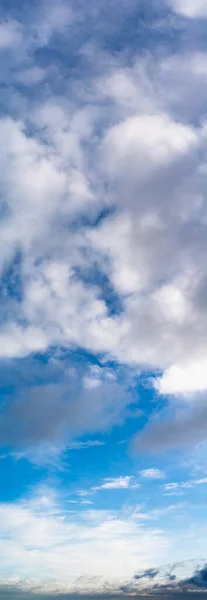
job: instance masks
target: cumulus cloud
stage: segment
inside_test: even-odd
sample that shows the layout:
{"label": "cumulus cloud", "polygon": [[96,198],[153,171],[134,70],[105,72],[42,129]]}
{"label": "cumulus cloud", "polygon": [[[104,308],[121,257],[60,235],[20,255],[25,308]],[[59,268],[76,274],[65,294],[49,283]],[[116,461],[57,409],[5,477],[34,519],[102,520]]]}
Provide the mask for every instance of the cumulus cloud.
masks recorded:
{"label": "cumulus cloud", "polygon": [[[203,272],[197,276],[195,258],[199,254],[199,260],[204,266],[205,242],[203,231],[195,232],[192,224],[194,218],[202,218],[202,179],[199,172],[205,138],[205,129],[177,121],[166,107],[159,107],[160,98],[146,88],[146,81],[150,83],[150,64],[140,63],[123,74],[131,96],[139,94],[140,86],[151,101],[151,109],[146,113],[143,106],[128,104],[121,110],[123,90],[112,100],[118,115],[118,123],[113,123],[114,118],[101,87],[100,77],[91,83],[99,99],[102,97],[110,126],[103,126],[98,139],[94,138],[95,150],[92,169],[89,142],[101,117],[98,107],[93,114],[88,106],[80,109],[72,102],[67,108],[63,102],[48,101],[26,118],[35,122],[36,134],[31,138],[23,121],[2,120],[1,134],[5,160],[2,166],[2,183],[7,203],[2,224],[2,261],[12,265],[17,247],[22,250],[22,301],[12,300],[8,324],[6,319],[1,335],[2,356],[23,356],[35,350],[43,350],[54,344],[82,346],[95,352],[106,352],[121,361],[164,369],[167,364],[177,362],[179,368],[183,357],[205,351],[204,329],[199,327],[202,296],[205,292],[205,278]],[[122,313],[110,315],[108,301],[100,284],[88,285],[98,264],[99,272],[104,273],[120,303]],[[105,205],[118,208],[115,213],[94,226],[72,230],[71,223],[85,212],[91,220]],[[156,67],[163,88],[163,73],[170,70],[161,61]],[[103,191],[105,185],[110,189],[106,203]],[[87,381],[87,385],[98,385],[96,377]],[[122,77],[119,73],[113,67],[113,76]],[[192,294],[192,276],[196,284]]]}
{"label": "cumulus cloud", "polygon": [[[168,60],[157,62],[158,90],[156,94],[150,87],[151,65],[139,59],[133,67],[121,72],[112,64],[112,76],[120,79],[120,85],[111,91],[113,106],[117,112],[116,120],[103,88],[107,75],[92,78],[91,85],[97,105],[92,112],[88,105],[79,107],[75,98],[66,106],[64,101],[51,99],[34,109],[30,116],[26,112],[26,120],[2,119],[1,141],[4,152],[1,174],[2,186],[6,201],[1,229],[2,267],[14,264],[17,249],[21,249],[21,284],[22,294],[19,300],[9,297],[9,315],[4,303],[5,317],[0,339],[2,357],[24,356],[34,351],[44,351],[52,345],[82,347],[94,352],[104,352],[122,362],[164,370],[163,383],[168,378],[169,368],[182,369],[183,360],[192,375],[191,364],[198,362],[198,350],[204,362],[206,349],[205,318],[202,300],[205,295],[205,263],[206,241],[202,227],[205,166],[204,150],[206,135],[205,125],[199,126],[176,119],[167,97],[169,73],[173,66]],[[115,297],[119,299],[120,310],[111,314],[109,300],[100,279],[96,278],[97,269],[106,278]],[[85,379],[86,387],[98,387],[99,379],[97,375]],[[140,98],[140,88],[149,101],[147,112]],[[108,208],[114,211],[96,222],[97,215]],[[106,118],[104,123],[99,108],[100,100],[104,102]],[[28,134],[28,123],[35,127],[35,136]],[[195,377],[190,386],[194,389],[200,385]],[[83,216],[87,214],[87,226],[83,226]],[[94,135],[99,122],[99,137]],[[71,226],[75,220],[81,228]],[[124,89],[130,95],[123,99]],[[194,227],[195,221],[200,223],[199,229]],[[202,267],[197,273],[198,259]],[[127,85],[121,85],[121,76]],[[107,199],[104,191],[107,187]]]}
{"label": "cumulus cloud", "polygon": [[[140,53],[132,48],[133,60],[128,61],[125,53],[104,52],[96,43],[84,43],[71,56],[78,69],[66,68],[64,53],[84,25],[79,12],[62,2],[58,5],[45,2],[26,11],[19,20],[4,18],[2,22],[2,52],[8,52],[9,78],[11,88],[18,83],[15,92],[2,99],[0,138],[2,157],[0,170],[1,194],[0,251],[2,277],[0,351],[1,359],[23,358],[35,352],[43,353],[55,348],[89,351],[101,357],[157,374],[154,379],[156,390],[161,394],[183,395],[206,391],[207,386],[206,371],[207,338],[206,303],[207,276],[206,265],[206,140],[207,134],[205,96],[207,86],[206,53],[204,47],[173,51],[167,46],[165,56],[158,52]],[[90,369],[84,376],[83,389],[76,400],[68,400],[67,387],[42,387],[39,391],[29,390],[27,400],[21,396],[4,409],[5,426],[2,440],[7,444],[13,438],[15,444],[46,443],[60,437],[67,428],[79,433],[105,427],[119,419],[126,401],[120,385],[114,380],[109,368],[103,384],[101,372]],[[205,439],[203,420],[205,408],[202,400],[200,406],[190,414],[150,426],[145,430],[150,444],[172,445],[189,443],[184,429],[187,424],[195,442]],[[112,30],[118,14],[122,28],[125,17],[134,14],[134,2],[122,2],[117,14],[114,3],[111,12]],[[93,3],[87,23],[88,32],[92,31],[96,18]],[[188,13],[191,2],[179,1],[176,9]],[[196,2],[197,14],[204,15],[204,3]],[[61,60],[53,52],[54,39],[59,49]],[[103,26],[106,13],[101,2],[99,8],[103,13]],[[32,84],[36,90],[33,97],[28,89]],[[19,427],[14,431],[15,419]],[[25,36],[27,24],[29,35]]]}
{"label": "cumulus cloud", "polygon": [[198,363],[188,364],[185,366],[179,366],[173,365],[166,370],[163,375],[155,380],[155,387],[159,392],[160,394],[173,395],[184,395],[193,394],[196,392],[202,392],[206,390],[207,386],[207,361],[202,361]]}

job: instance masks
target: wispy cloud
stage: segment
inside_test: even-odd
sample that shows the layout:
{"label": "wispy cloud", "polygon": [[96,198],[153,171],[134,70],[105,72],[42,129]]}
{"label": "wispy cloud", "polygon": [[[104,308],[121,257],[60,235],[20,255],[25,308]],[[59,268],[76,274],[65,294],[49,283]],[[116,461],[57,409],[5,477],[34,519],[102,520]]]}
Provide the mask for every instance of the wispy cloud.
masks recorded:
{"label": "wispy cloud", "polygon": [[185,481],[183,482],[173,482],[164,484],[163,488],[167,491],[174,491],[182,489],[190,489],[197,486],[207,484],[207,477],[199,479]]}
{"label": "wispy cloud", "polygon": [[[168,544],[165,534],[153,527],[142,528],[134,519],[132,510],[127,516],[123,511],[112,511],[93,509],[85,505],[76,512],[74,504],[72,512],[65,510],[58,497],[52,490],[45,488],[30,497],[14,503],[1,503],[2,520],[1,543],[3,554],[2,568],[9,561],[10,566],[20,580],[29,578],[36,579],[40,590],[44,588],[45,577],[50,577],[52,567],[53,573],[53,579],[51,583],[51,590],[74,592],[104,590],[104,579],[111,581],[110,585],[117,585],[120,578],[125,579],[128,573],[133,574],[138,561],[144,568],[148,561],[154,560],[155,547],[160,561],[164,557]],[[100,583],[97,588],[96,580],[90,582],[90,577],[100,577]],[[70,554],[70,566],[68,569],[68,558]],[[80,573],[83,577],[83,581],[79,581]]]}
{"label": "wispy cloud", "polygon": [[105,442],[104,442],[100,440],[90,440],[86,441],[79,441],[71,443],[68,447],[68,449],[76,450],[88,448],[97,447],[105,445]]}
{"label": "wispy cloud", "polygon": [[122,489],[136,489],[140,487],[140,483],[133,483],[135,477],[131,476],[120,476],[122,477],[112,478],[108,478],[104,479],[103,483],[92,488],[95,492],[95,490],[99,490]]}
{"label": "wispy cloud", "polygon": [[148,479],[157,480],[165,478],[166,476],[164,472],[158,469],[154,468],[151,468],[140,471],[141,478],[142,477]]}

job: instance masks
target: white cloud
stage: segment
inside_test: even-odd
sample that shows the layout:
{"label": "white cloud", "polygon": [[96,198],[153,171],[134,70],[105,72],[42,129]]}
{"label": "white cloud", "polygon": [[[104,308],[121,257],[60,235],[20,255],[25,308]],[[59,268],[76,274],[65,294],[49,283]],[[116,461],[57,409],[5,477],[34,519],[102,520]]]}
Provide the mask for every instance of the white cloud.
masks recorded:
{"label": "white cloud", "polygon": [[163,486],[163,489],[166,491],[176,491],[182,489],[190,489],[197,486],[205,484],[207,484],[207,477],[205,478],[203,478],[195,480],[191,480],[184,482],[176,482],[168,483]]}
{"label": "white cloud", "polygon": [[47,583],[60,592],[65,585],[65,590],[74,592],[103,590],[105,580],[111,585],[119,584],[134,574],[137,568],[137,564],[144,569],[150,564],[158,564],[162,562],[168,549],[168,543],[167,536],[161,531],[152,527],[143,528],[133,519],[133,510],[126,516],[123,511],[113,512],[84,508],[76,513],[73,508],[72,512],[63,509],[55,495],[45,489],[31,499],[27,499],[11,504],[1,504],[2,523],[0,544],[2,551],[3,561],[0,568],[7,568],[8,580],[11,573],[15,572],[17,579],[27,580],[31,587],[33,578],[40,587]]}
{"label": "white cloud", "polygon": [[[35,115],[41,132],[42,127],[47,139],[47,150],[38,138],[32,139],[27,135],[23,124],[3,120],[1,129],[2,143],[4,147],[5,162],[2,166],[2,180],[9,199],[10,217],[5,220],[2,231],[2,250],[6,260],[12,257],[16,246],[20,245],[24,253],[24,299],[17,311],[20,316],[29,325],[19,326],[14,312],[14,325],[6,326],[2,334],[2,347],[6,356],[23,356],[35,349],[44,349],[52,343],[81,345],[95,351],[109,352],[122,361],[140,361],[160,364],[162,359],[156,346],[148,344],[148,331],[142,333],[138,347],[132,337],[141,317],[143,327],[143,308],[138,294],[164,273],[170,258],[166,252],[166,264],[159,264],[160,251],[157,245],[158,257],[154,256],[154,265],[149,253],[148,239],[155,233],[157,242],[159,237],[165,247],[166,226],[151,198],[149,212],[135,203],[134,185],[148,186],[149,166],[152,180],[162,168],[164,173],[177,160],[180,165],[181,156],[188,154],[197,144],[197,132],[192,128],[176,123],[166,115],[149,115],[132,117],[111,128],[104,136],[103,149],[105,167],[108,171],[105,157],[110,156],[110,169],[118,183],[116,203],[119,195],[119,185],[126,186],[131,190],[131,206],[118,217],[109,219],[105,224],[89,232],[86,239],[74,233],[68,238],[64,223],[71,220],[77,212],[88,210],[89,206],[98,206],[89,184],[87,169],[87,158],[84,154],[82,145],[93,133],[93,119],[87,111],[77,111],[73,116],[60,106],[50,102]],[[88,238],[92,249],[92,258],[100,259],[100,268],[104,267],[101,256],[97,256],[97,248],[109,258],[112,266],[107,273],[111,282],[118,294],[134,293],[135,297],[125,302],[125,313],[120,317],[109,317],[105,302],[99,298],[99,289],[95,286],[86,285],[75,277],[76,267],[88,268],[88,263],[83,259],[82,246],[88,245]],[[181,321],[186,307],[186,299],[179,287],[171,283],[166,290],[158,290],[151,296],[147,296],[149,307],[154,303],[155,312],[162,303],[163,313],[163,327],[166,328],[170,309],[172,323]],[[138,170],[131,160],[130,173],[121,166],[136,153],[136,160],[143,161]],[[97,375],[86,379],[86,386],[99,386],[99,379]],[[12,161],[8,159],[12,149]],[[45,253],[51,257],[45,261]],[[148,317],[146,313],[145,320],[147,327]],[[119,200],[124,201],[123,192]],[[74,164],[70,171],[70,161]],[[137,306],[135,315],[133,304]],[[54,254],[60,258],[52,259]],[[162,262],[165,256],[162,252]]]}
{"label": "white cloud", "polygon": [[93,487],[92,490],[96,491],[97,490],[109,490],[128,489],[132,489],[130,490],[136,489],[140,487],[140,483],[133,483],[134,477],[132,476],[127,475],[124,477],[120,477],[110,478],[104,479],[103,483],[100,484]]}
{"label": "white cloud", "polygon": [[206,0],[173,0],[173,6],[176,11],[181,14],[182,14],[187,17],[192,18],[198,18],[207,17],[207,7]]}
{"label": "white cloud", "polygon": [[[187,127],[180,123],[173,122],[168,115],[162,114],[148,115],[144,113],[142,115],[130,117],[110,129],[104,141],[104,150],[106,166],[108,173],[114,178],[118,178],[120,184],[131,183],[130,179],[140,185],[152,178],[160,167],[164,168],[172,163],[187,152],[191,146],[195,145],[197,139],[196,132],[189,126]],[[126,167],[129,171],[126,174]],[[130,200],[134,200],[133,196]]]}
{"label": "white cloud", "polygon": [[183,366],[173,365],[163,373],[163,375],[155,380],[155,387],[159,392],[161,394],[182,395],[185,396],[193,394],[197,392],[204,392],[207,388],[207,360],[202,361],[189,364]]}
{"label": "white cloud", "polygon": [[147,469],[140,471],[140,475],[145,478],[155,480],[157,480],[165,478],[165,476],[164,472],[158,469],[154,468],[151,468]]}
{"label": "white cloud", "polygon": [[121,477],[105,479],[103,483],[93,488],[95,490],[99,490],[104,489],[108,490],[113,489],[126,489],[135,487],[132,483],[133,477],[131,476],[121,476]]}
{"label": "white cloud", "polygon": [[[75,508],[75,504],[70,509],[53,490],[43,486],[32,495],[12,503],[1,503],[1,524],[0,547],[2,554],[1,568],[5,574],[4,584],[12,584],[14,572],[17,589],[22,590],[54,593],[100,593],[107,589],[120,591],[120,586],[128,582],[139,571],[158,567],[162,564],[179,563],[183,558],[183,553],[188,557],[189,541],[189,526],[183,525],[183,519],[186,513],[186,503],[181,503],[158,507],[148,513],[141,512],[139,507],[124,507],[118,510],[100,510],[86,506]],[[197,528],[195,538],[193,529],[191,533],[194,541],[191,558],[198,561],[206,543],[206,531],[204,530],[198,541]],[[174,522],[173,536],[162,526],[166,515],[172,515]],[[155,525],[154,521],[160,521],[162,525]],[[182,529],[179,524],[182,518]],[[176,528],[178,516],[179,520]]]}
{"label": "white cloud", "polygon": [[115,381],[116,379],[116,373],[107,368],[100,367],[97,365],[91,365],[88,372],[85,376],[84,379],[84,383],[85,387],[90,389],[97,388],[104,382],[102,381]]}

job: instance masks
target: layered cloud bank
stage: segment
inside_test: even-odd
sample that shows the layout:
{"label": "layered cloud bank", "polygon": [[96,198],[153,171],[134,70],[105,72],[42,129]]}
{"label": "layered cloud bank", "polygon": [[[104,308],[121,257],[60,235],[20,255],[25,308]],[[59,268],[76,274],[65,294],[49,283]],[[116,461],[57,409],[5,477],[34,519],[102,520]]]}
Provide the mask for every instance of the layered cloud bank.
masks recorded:
{"label": "layered cloud bank", "polygon": [[[165,511],[158,509],[148,513],[142,512],[139,506],[117,510],[98,510],[93,507],[67,509],[69,505],[65,497],[63,504],[55,491],[44,487],[35,494],[14,503],[1,503],[2,524],[1,533],[4,538],[4,546],[3,566],[7,568],[15,565],[18,575],[7,577],[1,575],[0,584],[0,595],[5,598],[14,597],[37,594],[52,598],[59,594],[64,598],[88,596],[96,597],[163,596],[172,597],[181,594],[189,594],[207,590],[206,568],[205,561],[181,561],[182,548],[178,548],[179,542],[179,532],[175,532],[174,539],[170,541],[165,532],[160,529],[160,524],[164,517]],[[168,513],[176,514],[185,518],[185,504],[168,506]],[[176,560],[174,564],[167,563],[172,554],[172,546]],[[182,540],[183,547],[189,543],[187,534]],[[203,548],[205,545],[205,532],[202,538]]]}

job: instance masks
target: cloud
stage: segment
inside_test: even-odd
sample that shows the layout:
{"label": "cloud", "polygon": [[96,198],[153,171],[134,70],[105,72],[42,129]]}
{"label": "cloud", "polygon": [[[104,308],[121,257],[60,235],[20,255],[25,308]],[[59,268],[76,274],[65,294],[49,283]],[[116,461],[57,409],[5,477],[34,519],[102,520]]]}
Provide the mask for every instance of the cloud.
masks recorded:
{"label": "cloud", "polygon": [[[58,8],[54,1],[50,2],[44,0],[43,2],[35,2],[32,7],[25,6],[24,14],[19,15],[19,20],[12,19],[10,11],[1,20],[0,28],[1,30],[1,37],[0,48],[11,48],[15,45],[17,53],[21,53],[23,49],[26,53],[36,50],[36,48],[49,45],[52,37],[56,34],[62,34],[67,33],[68,28],[73,21],[73,14],[71,9],[64,1],[60,1]],[[29,35],[26,35],[26,28],[28,28]]]}
{"label": "cloud", "polygon": [[[47,440],[40,442],[37,437],[36,443],[27,441],[27,444],[21,442],[20,445],[27,448],[23,450],[10,451],[5,454],[0,455],[0,459],[4,460],[9,457],[16,461],[27,460],[39,467],[45,467],[56,471],[63,472],[69,469],[67,452],[71,450],[84,450],[87,448],[94,448],[102,446],[106,443],[98,440],[78,441],[72,441],[67,444],[67,436],[57,436],[52,442]],[[71,430],[69,434],[70,426],[68,425],[67,434],[70,438],[73,435]],[[14,447],[19,447],[18,443],[14,442]],[[62,429],[60,433],[63,433]]]}
{"label": "cloud", "polygon": [[68,447],[69,447],[69,449],[77,450],[82,449],[93,447],[97,447],[102,446],[106,443],[105,442],[98,440],[90,440],[86,441],[79,441],[71,443]]}
{"label": "cloud", "polygon": [[4,49],[9,49],[7,48],[14,49],[17,45],[17,47],[21,44],[23,40],[23,36],[21,24],[14,20],[4,20],[6,21],[1,21],[0,26],[0,52]]}
{"label": "cloud", "polygon": [[149,569],[140,574],[136,574],[135,576],[135,580],[139,580],[147,578],[152,579],[154,579],[159,573],[159,569]]}
{"label": "cloud", "polygon": [[[74,442],[73,438],[90,432],[103,431],[123,420],[126,408],[131,399],[121,386],[116,383],[105,383],[97,389],[86,390],[76,376],[60,384],[51,384],[27,388],[18,397],[10,399],[2,405],[0,420],[1,444],[14,449],[31,451],[31,456],[43,457],[49,453],[49,457],[54,458],[60,444],[60,451],[68,445],[72,444],[72,448],[77,448],[100,445],[99,441]],[[38,445],[40,456],[37,450]]]}
{"label": "cloud", "polygon": [[[162,561],[166,553],[168,546],[167,536],[161,531],[153,527],[142,527],[134,519],[132,510],[126,515],[125,510],[115,511],[100,510],[86,506],[68,509],[56,493],[45,487],[31,496],[12,503],[1,503],[2,524],[0,544],[2,551],[2,559],[1,570],[9,569],[9,573],[15,573],[17,589],[30,593],[35,590],[41,593],[79,593],[103,593],[107,580],[109,593],[119,586],[121,581],[125,581],[127,577],[132,578],[138,563],[142,569],[146,569],[148,564],[154,561],[155,549],[158,560]],[[12,585],[13,580],[11,575],[5,575],[5,584]]]}
{"label": "cloud", "polygon": [[[185,360],[186,378],[198,362],[198,348],[202,364],[205,364],[206,342],[204,316],[206,239],[202,230],[205,165],[204,151],[206,132],[204,121],[199,125],[189,117],[189,122],[178,114],[184,100],[183,91],[177,99],[177,109],[173,100],[173,90],[180,90],[180,67],[186,84],[195,88],[192,78],[201,73],[200,86],[205,85],[205,71],[199,69],[205,62],[201,55],[191,59],[178,55],[160,59],[149,56],[147,60],[136,57],[132,68],[121,66],[113,60],[109,67],[105,56],[101,75],[93,72],[88,64],[91,93],[94,99],[93,111],[85,99],[74,94],[67,105],[61,95],[57,98],[47,73],[35,70],[37,65],[24,66],[21,77],[43,77],[50,89],[47,100],[35,102],[33,110],[22,113],[17,118],[1,119],[1,142],[4,152],[1,174],[3,194],[7,199],[1,230],[1,256],[8,269],[13,267],[17,251],[21,250],[21,264],[20,277],[22,294],[19,300],[6,289],[7,302],[2,301],[2,309],[5,315],[0,340],[2,358],[21,357],[56,346],[82,348],[94,353],[106,353],[107,357],[141,368],[157,369],[165,374],[157,382],[162,388],[171,368],[182,369]],[[55,28],[64,27],[65,4],[57,19],[46,12],[42,22],[43,30],[49,28],[48,45]],[[98,388],[100,379],[97,372],[85,374],[85,388]],[[191,387],[200,390],[200,377],[194,377]],[[157,74],[157,92],[152,83],[152,71]],[[196,268],[198,259],[201,264],[199,274]],[[195,231],[194,221],[201,223]],[[103,189],[108,189],[107,199]],[[99,213],[105,216],[97,220]],[[99,108],[104,105],[104,114]],[[114,309],[115,298],[118,310]]]}
{"label": "cloud", "polygon": [[[62,489],[68,489],[64,473],[66,455],[71,452],[72,458],[88,475],[83,461],[73,450],[90,452],[94,468],[98,457],[99,434],[123,424],[135,412],[131,406],[139,388],[139,376],[147,385],[141,400],[149,412],[155,405],[147,400],[152,393],[157,403],[155,415],[135,440],[136,449],[154,450],[192,446],[206,440],[206,379],[207,335],[206,138],[207,57],[201,22],[186,21],[165,9],[163,2],[153,1],[150,7],[142,0],[91,1],[87,9],[82,0],[75,2],[36,0],[32,4],[25,1],[23,12],[15,6],[14,17],[2,7],[0,34],[1,117],[0,122],[0,357],[3,383],[0,416],[0,435],[3,454],[18,461],[26,459],[39,466],[60,469],[56,475]],[[180,560],[191,552],[198,566],[201,551],[206,550],[206,530],[190,529],[187,505],[166,505],[164,494],[206,484],[205,478],[158,485],[163,501],[156,507],[130,507],[131,491],[140,485],[132,475],[121,475],[76,483],[77,504],[64,502],[49,490],[14,501],[1,502],[1,568],[5,578],[0,587],[0,595],[59,597],[130,595],[181,597],[204,590],[205,573],[192,575],[192,569],[179,578],[169,568],[162,577],[159,566],[163,561]],[[178,15],[205,18],[205,4],[178,1],[173,3]],[[152,468],[141,471],[142,481],[161,481],[162,471]],[[121,500],[122,490],[127,503],[123,508],[101,509],[99,503]],[[157,410],[168,402],[157,394],[172,396],[165,411]],[[17,474],[25,472],[24,464],[15,462]],[[129,422],[119,438],[130,437]],[[105,447],[105,460],[109,458],[110,448]],[[131,473],[119,467],[114,473]],[[19,489],[25,483],[17,477]],[[32,356],[37,368],[31,369]]]}
{"label": "cloud", "polygon": [[32,66],[32,67],[26,69],[20,72],[16,77],[17,81],[27,86],[30,86],[37,85],[43,81],[46,75],[45,71],[43,68],[39,67]]}
{"label": "cloud", "polygon": [[[32,598],[34,593],[48,597],[77,597],[82,595],[95,597],[119,595],[126,597],[130,594],[149,597],[175,594],[189,590],[193,590],[200,585],[199,581],[205,581],[204,574],[196,574],[197,585],[192,576],[195,560],[183,565],[179,563],[181,553],[178,544],[181,528],[174,530],[175,540],[174,554],[178,564],[160,567],[172,554],[167,532],[137,519],[136,509],[129,507],[111,511],[85,505],[69,508],[67,500],[52,489],[44,485],[18,501],[1,503],[2,523],[0,541],[2,549],[2,560],[1,567],[6,573],[1,581],[0,592],[5,599],[7,592],[22,597]],[[15,572],[15,579],[9,574]]]}
{"label": "cloud", "polygon": [[186,581],[186,584],[188,584],[192,585],[195,589],[197,588],[206,589],[207,591],[207,566],[199,570],[200,569],[198,569],[193,576]]}
{"label": "cloud", "polygon": [[[2,275],[0,353],[2,360],[21,359],[34,353],[52,352],[56,349],[91,352],[104,361],[120,363],[151,374],[157,390],[160,394],[183,395],[206,391],[207,385],[205,373],[207,347],[206,296],[207,282],[206,259],[206,117],[205,94],[207,87],[206,56],[205,48],[171,49],[170,40],[164,55],[153,48],[144,54],[132,45],[132,58],[128,61],[124,45],[117,53],[109,45],[86,42],[93,30],[95,38],[106,36],[107,11],[101,2],[96,12],[93,4],[87,17],[87,30],[81,11],[67,5],[44,2],[28,8],[17,19],[2,18],[2,51],[8,51],[9,84],[2,99],[0,142],[3,151],[0,171],[1,195],[0,252]],[[123,419],[129,398],[109,367],[104,373],[97,367],[84,372],[82,389],[67,382],[60,385],[45,385],[25,391],[4,405],[0,426],[4,443],[16,445],[14,451],[49,444],[51,457],[57,440],[106,429]],[[143,445],[162,448],[197,443],[206,438],[205,427],[206,408],[202,396],[199,406],[184,410],[173,419],[165,419],[149,424],[141,437]],[[135,21],[135,3],[122,2],[118,9],[116,1],[110,12],[110,32],[122,32],[126,14]],[[202,12],[204,5],[198,2],[196,10]],[[66,54],[71,56],[71,64],[65,62]],[[100,10],[104,14],[99,25]]]}
{"label": "cloud", "polygon": [[173,7],[178,13],[182,14],[187,17],[192,18],[203,18],[207,17],[207,10],[206,1],[204,0],[197,0],[196,2],[193,0],[173,0]]}
{"label": "cloud", "polygon": [[[78,594],[71,594],[69,593],[65,594],[55,592],[55,594],[44,592],[44,595],[38,593],[34,586],[29,592],[22,590],[21,586],[6,585],[2,584],[0,590],[0,597],[4,600],[51,600],[55,599],[60,600],[64,599],[65,600],[90,600],[91,597],[101,600],[107,600],[110,598],[122,598],[127,599],[130,592],[126,585],[124,590],[120,589],[118,595],[114,596],[114,590],[108,591],[106,586],[106,591],[101,594],[92,594],[88,595],[84,593],[84,595]],[[159,588],[159,595],[165,597],[166,592],[167,592],[169,600],[173,600],[173,598],[188,600],[192,600],[192,594],[184,591],[173,591],[169,588]],[[145,593],[144,597],[148,600],[154,600],[158,597],[155,589],[154,595]],[[205,600],[205,596],[198,592],[195,592],[193,597],[201,600]],[[138,592],[138,593],[132,595],[139,600],[143,599],[143,594]]]}
{"label": "cloud", "polygon": [[152,468],[148,469],[147,469],[140,471],[140,475],[145,478],[155,480],[157,480],[165,478],[165,476],[164,472],[158,469]]}
{"label": "cloud", "polygon": [[[180,121],[167,111],[171,61],[153,63],[136,60],[134,68],[121,70],[113,64],[111,76],[126,81],[126,88],[119,84],[118,96],[111,90],[113,104],[118,115],[116,124],[103,87],[109,74],[92,78],[91,84],[97,106],[93,113],[88,106],[78,107],[76,98],[71,99],[71,106],[66,107],[63,99],[56,100],[53,96],[34,110],[27,118],[35,128],[35,136],[31,137],[23,118],[2,120],[1,134],[5,157],[2,172],[4,194],[8,199],[7,215],[2,225],[2,255],[7,264],[12,265],[17,247],[22,249],[22,263],[21,276],[23,295],[19,303],[13,298],[9,316],[5,320],[1,338],[2,357],[24,356],[33,351],[44,351],[53,344],[80,346],[94,352],[104,352],[122,362],[163,369],[176,361],[178,365],[191,354],[192,362],[199,346],[205,354],[204,336],[199,327],[198,297],[192,298],[191,273],[195,271],[194,257],[199,243],[201,261],[205,253],[205,237],[193,235],[192,216],[199,214],[201,207],[195,191],[205,134],[204,129]],[[99,272],[106,277],[121,307],[120,314],[110,313],[108,299],[100,282],[96,280],[97,266]],[[94,162],[86,150],[101,116],[98,105],[102,98],[107,115],[107,123],[102,125],[99,138],[94,137]],[[117,210],[91,227],[95,215],[105,208],[105,199],[102,191],[106,185],[112,189],[107,199],[107,205]],[[150,70],[157,69],[159,94],[155,97],[150,87]],[[71,228],[74,220],[78,222],[80,216],[87,215],[87,227]],[[145,111],[146,101],[137,105],[140,90],[148,97],[151,108]],[[170,188],[172,200],[165,211],[164,190]],[[86,380],[87,385],[98,385],[98,376]],[[129,90],[129,98],[123,106],[123,89]],[[203,274],[195,284],[197,290],[202,288]],[[181,263],[186,264],[185,275],[179,272]],[[166,102],[166,107],[160,106],[160,92]],[[187,199],[190,193],[192,197],[190,213]],[[126,206],[125,195],[131,199]],[[30,190],[30,181],[35,182]],[[184,258],[178,261],[178,254]],[[131,109],[131,96],[134,103]]]}
{"label": "cloud", "polygon": [[168,483],[163,486],[163,489],[167,491],[172,491],[182,489],[190,489],[197,486],[205,484],[207,484],[207,476],[206,478],[202,478],[197,480],[191,480],[183,482],[176,482]]}
{"label": "cloud", "polygon": [[166,370],[162,376],[156,379],[154,383],[155,387],[160,394],[171,395],[183,395],[183,396],[197,392],[204,392],[207,388],[207,361],[206,361],[180,366],[173,365]]}
{"label": "cloud", "polygon": [[[206,581],[206,565],[197,568],[193,576],[185,579],[180,575],[179,570],[187,567],[187,562],[180,563],[178,562],[173,565],[168,565],[168,567],[161,567],[157,569],[149,569],[134,576],[135,581],[138,581],[138,586],[132,582],[122,588],[125,593],[139,598],[139,592],[143,598],[144,597],[160,598],[164,597],[171,598],[189,598],[195,595],[199,588],[200,589],[207,590]],[[139,581],[141,581],[141,588],[139,585]],[[192,564],[191,569],[194,568]]]}
{"label": "cloud", "polygon": [[92,365],[87,373],[84,378],[84,385],[85,387],[90,389],[92,388],[96,388],[100,386],[103,380],[114,381],[116,380],[116,373],[111,370],[106,368],[104,369],[96,365]]}
{"label": "cloud", "polygon": [[92,489],[96,490],[98,490],[105,489],[103,490],[118,489],[134,489],[140,487],[140,484],[133,484],[133,476],[120,476],[122,477],[113,478],[109,478],[105,479],[103,483],[98,486],[96,486]]}
{"label": "cloud", "polygon": [[151,418],[141,433],[137,434],[134,439],[134,448],[138,450],[140,448],[151,451],[171,450],[184,447],[191,448],[205,441],[207,436],[205,426],[207,410],[206,402],[202,401],[198,402],[196,401],[189,407],[184,407],[177,410],[175,416],[167,417],[165,413],[161,411],[157,418]]}

